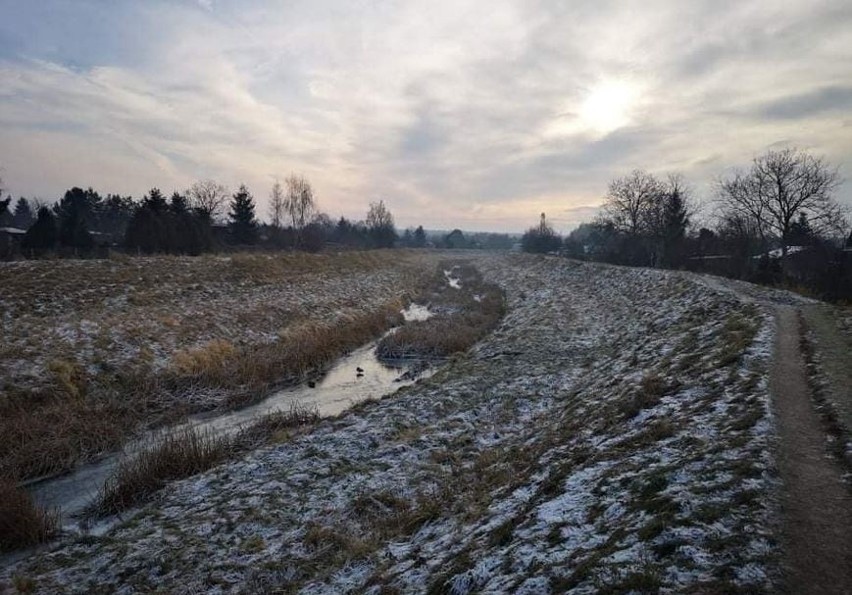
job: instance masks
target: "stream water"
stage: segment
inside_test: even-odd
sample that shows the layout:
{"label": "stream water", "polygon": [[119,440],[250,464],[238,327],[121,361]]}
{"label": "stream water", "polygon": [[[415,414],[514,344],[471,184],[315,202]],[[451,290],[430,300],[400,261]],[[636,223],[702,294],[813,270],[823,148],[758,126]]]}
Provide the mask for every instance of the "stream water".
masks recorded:
{"label": "stream water", "polygon": [[[180,424],[150,433],[126,445],[123,450],[77,468],[71,473],[31,484],[28,489],[38,504],[61,509],[64,530],[98,532],[98,526],[81,526],[81,514],[97,496],[99,491],[119,463],[155,441],[165,433],[178,431],[190,426],[198,430],[232,434],[261,417],[276,410],[288,410],[295,404],[316,409],[322,417],[337,415],[360,401],[380,398],[433,373],[434,369],[430,367],[415,375],[405,373],[419,362],[380,362],[375,355],[376,341],[359,348],[340,358],[314,386],[301,385],[280,390],[255,404],[235,411],[209,413],[191,417]],[[406,322],[429,319],[431,313],[426,306],[413,304],[402,312]]]}

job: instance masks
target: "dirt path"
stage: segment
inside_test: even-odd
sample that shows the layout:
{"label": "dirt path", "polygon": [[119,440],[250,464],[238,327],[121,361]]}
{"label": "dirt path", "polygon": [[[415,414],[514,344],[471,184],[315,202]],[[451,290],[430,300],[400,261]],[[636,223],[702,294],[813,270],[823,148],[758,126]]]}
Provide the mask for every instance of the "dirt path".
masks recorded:
{"label": "dirt path", "polygon": [[779,306],[777,312],[777,335],[773,367],[770,380],[780,435],[778,451],[780,472],[783,483],[782,504],[786,592],[798,594],[807,593],[852,593],[852,499],[842,481],[840,467],[827,456],[824,432],[811,400],[802,356],[799,349],[800,329],[795,307]]}

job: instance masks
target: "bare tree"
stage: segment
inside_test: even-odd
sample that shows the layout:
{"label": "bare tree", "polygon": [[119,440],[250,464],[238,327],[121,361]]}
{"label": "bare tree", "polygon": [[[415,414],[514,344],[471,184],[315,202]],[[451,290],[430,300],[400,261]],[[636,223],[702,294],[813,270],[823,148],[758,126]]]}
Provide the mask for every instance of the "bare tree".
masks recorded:
{"label": "bare tree", "polygon": [[397,237],[393,216],[387,208],[382,199],[377,203],[371,203],[369,209],[366,219],[366,224],[369,235],[375,247],[384,248],[394,247]]}
{"label": "bare tree", "polygon": [[269,215],[272,227],[277,231],[282,227],[283,221],[285,214],[285,198],[283,188],[280,182],[276,179],[271,191],[270,196]]}
{"label": "bare tree", "polygon": [[229,192],[227,188],[211,179],[196,181],[186,192],[192,207],[208,216],[212,220],[220,219],[223,215],[225,207],[229,200]]}
{"label": "bare tree", "polygon": [[663,186],[654,176],[641,170],[634,170],[631,174],[614,180],[610,183],[603,208],[606,221],[612,223],[616,230],[635,236],[644,231],[650,222],[649,214],[655,202],[663,192]]}
{"label": "bare tree", "polygon": [[285,181],[287,189],[284,199],[284,209],[289,216],[294,230],[296,247],[300,244],[302,232],[311,219],[315,209],[315,202],[312,188],[309,181],[303,176],[292,174]]}
{"label": "bare tree", "polygon": [[793,225],[800,213],[804,213],[815,231],[822,232],[841,229],[845,223],[843,209],[831,196],[840,183],[838,171],[821,158],[815,157],[804,151],[794,148],[788,148],[778,151],[770,151],[754,159],[748,171],[737,171],[728,179],[721,180],[719,184],[719,197],[726,211],[751,219],[752,225],[764,240],[769,233],[777,235],[781,240],[782,257],[786,257]]}

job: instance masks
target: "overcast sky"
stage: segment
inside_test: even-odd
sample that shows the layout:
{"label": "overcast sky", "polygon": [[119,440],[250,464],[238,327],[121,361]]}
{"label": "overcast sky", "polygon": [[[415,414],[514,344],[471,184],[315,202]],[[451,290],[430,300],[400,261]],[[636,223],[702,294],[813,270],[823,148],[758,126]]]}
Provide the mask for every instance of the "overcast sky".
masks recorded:
{"label": "overcast sky", "polygon": [[771,147],[794,145],[827,157],[847,180],[838,195],[852,204],[852,1],[718,0],[573,1],[491,0],[371,1],[133,0],[0,0],[0,173],[12,194],[54,199],[74,184],[139,197],[154,185],[169,193],[201,178],[213,178],[229,186],[248,184],[263,216],[273,179],[302,172],[313,184],[320,207],[333,216],[363,218],[369,202],[384,198],[400,226],[423,224],[426,228],[519,231],[535,223],[542,210],[561,232],[594,215],[610,179],[637,167],[656,172],[682,171],[702,198],[710,198],[714,179]]}

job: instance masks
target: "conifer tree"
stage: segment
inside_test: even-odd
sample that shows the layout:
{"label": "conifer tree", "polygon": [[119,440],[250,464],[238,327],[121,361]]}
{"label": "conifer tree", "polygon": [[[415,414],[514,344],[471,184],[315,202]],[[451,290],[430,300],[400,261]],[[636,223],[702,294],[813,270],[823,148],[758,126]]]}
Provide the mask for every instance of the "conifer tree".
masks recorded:
{"label": "conifer tree", "polygon": [[20,197],[15,206],[13,218],[13,226],[19,229],[27,229],[34,223],[34,217],[32,209],[26,199],[22,197]]}
{"label": "conifer tree", "polygon": [[22,244],[22,248],[37,254],[41,254],[56,247],[58,236],[58,232],[55,217],[49,208],[45,207],[41,207],[38,212],[36,221],[28,230],[23,239]]}
{"label": "conifer tree", "polygon": [[419,225],[414,232],[413,243],[414,247],[424,247],[426,244],[426,235],[422,225]]}
{"label": "conifer tree", "polygon": [[252,197],[245,185],[241,185],[237,193],[233,195],[231,203],[231,210],[229,214],[230,221],[229,226],[231,234],[232,242],[236,244],[256,244],[258,233],[257,229],[258,225],[255,215],[255,205]]}

